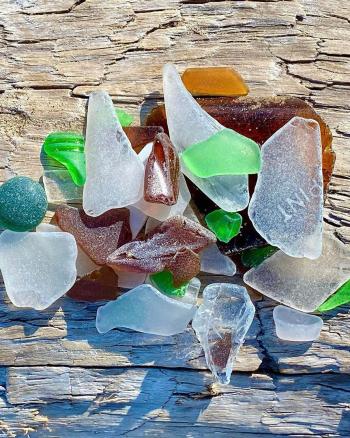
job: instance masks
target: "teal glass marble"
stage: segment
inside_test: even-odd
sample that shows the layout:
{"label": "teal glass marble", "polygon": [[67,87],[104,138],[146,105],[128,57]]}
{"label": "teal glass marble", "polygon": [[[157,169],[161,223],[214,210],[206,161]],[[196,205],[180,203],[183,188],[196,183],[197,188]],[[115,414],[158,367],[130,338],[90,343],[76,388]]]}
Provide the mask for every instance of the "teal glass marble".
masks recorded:
{"label": "teal glass marble", "polygon": [[14,231],[22,232],[34,229],[43,219],[47,210],[48,204],[45,192],[42,186],[38,183],[27,177],[17,176],[4,183],[0,188],[0,227]]}

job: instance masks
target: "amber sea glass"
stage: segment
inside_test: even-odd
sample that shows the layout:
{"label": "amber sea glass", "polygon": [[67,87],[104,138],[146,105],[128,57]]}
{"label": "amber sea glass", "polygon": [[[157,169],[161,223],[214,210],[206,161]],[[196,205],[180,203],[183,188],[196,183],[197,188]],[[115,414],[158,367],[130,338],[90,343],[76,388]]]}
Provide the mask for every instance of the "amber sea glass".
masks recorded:
{"label": "amber sea glass", "polygon": [[198,68],[187,68],[182,75],[182,81],[189,92],[194,96],[244,96],[248,94],[249,89],[240,74],[232,68],[226,67],[202,67]]}

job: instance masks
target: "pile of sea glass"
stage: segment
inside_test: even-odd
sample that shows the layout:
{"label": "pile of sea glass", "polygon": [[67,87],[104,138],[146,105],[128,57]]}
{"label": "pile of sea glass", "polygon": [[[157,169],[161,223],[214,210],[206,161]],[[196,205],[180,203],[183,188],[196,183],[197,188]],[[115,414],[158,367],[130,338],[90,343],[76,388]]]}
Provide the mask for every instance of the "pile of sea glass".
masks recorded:
{"label": "pile of sea glass", "polygon": [[[15,306],[44,310],[65,294],[73,299],[93,301],[109,300],[97,309],[96,328],[102,334],[119,327],[164,336],[175,335],[187,329],[190,322],[203,348],[208,366],[219,382],[228,384],[236,356],[254,317],[255,309],[247,289],[251,288],[280,303],[273,312],[277,336],[283,340],[303,342],[315,340],[320,334],[323,319],[307,312],[324,312],[350,301],[350,269],[349,250],[329,230],[323,231],[323,204],[335,160],[331,146],[332,138],[328,127],[309,105],[296,98],[247,98],[248,88],[238,73],[228,68],[188,68],[181,78],[173,65],[165,65],[163,76],[164,105],[156,107],[148,116],[144,126],[130,126],[133,118],[123,110],[115,108],[109,95],[103,91],[93,92],[89,98],[85,137],[79,133],[57,132],[47,135],[43,145],[43,156],[52,166],[44,169],[43,186],[27,177],[14,177],[0,187],[0,226],[5,229],[0,236],[0,266],[8,297]],[[201,292],[200,272],[219,275],[219,281],[208,285]],[[56,210],[52,224],[42,223],[49,204]]]}

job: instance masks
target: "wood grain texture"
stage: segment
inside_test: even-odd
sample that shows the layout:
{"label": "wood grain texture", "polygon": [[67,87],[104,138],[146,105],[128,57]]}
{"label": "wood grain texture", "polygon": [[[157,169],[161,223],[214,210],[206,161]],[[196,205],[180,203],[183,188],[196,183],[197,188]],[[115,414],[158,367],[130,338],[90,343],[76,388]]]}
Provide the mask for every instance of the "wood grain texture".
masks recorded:
{"label": "wood grain texture", "polygon": [[[105,89],[111,94],[115,103],[142,121],[148,110],[162,100],[161,69],[165,62],[174,62],[182,72],[188,66],[233,65],[246,80],[253,96],[288,95],[300,97],[311,103],[332,129],[337,160],[325,211],[325,219],[343,242],[350,243],[350,119],[349,115],[350,63],[350,4],[342,0],[238,1],[180,0],[0,0],[0,181],[18,173],[40,179],[46,163],[40,152],[43,139],[49,132],[62,129],[83,132],[87,97],[92,90]],[[269,300],[256,300],[257,314],[237,363],[237,371],[228,387],[215,386],[206,370],[202,351],[191,328],[179,335],[165,338],[120,330],[101,336],[93,326],[97,304],[75,302],[65,297],[45,312],[16,309],[8,302],[2,287],[0,302],[0,437],[37,437],[174,436],[179,437],[226,436],[230,437],[283,436],[350,436],[350,307],[345,306],[326,315],[324,328],[318,341],[311,344],[286,343],[276,339],[272,318],[273,303]],[[204,284],[218,279],[210,276],[203,278]]]}

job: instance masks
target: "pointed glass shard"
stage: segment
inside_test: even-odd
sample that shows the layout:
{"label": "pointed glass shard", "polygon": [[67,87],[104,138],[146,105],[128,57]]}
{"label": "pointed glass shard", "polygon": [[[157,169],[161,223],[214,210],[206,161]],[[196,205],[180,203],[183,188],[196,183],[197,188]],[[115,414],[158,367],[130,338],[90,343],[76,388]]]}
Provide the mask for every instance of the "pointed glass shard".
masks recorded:
{"label": "pointed glass shard", "polygon": [[142,197],[144,174],[144,167],[140,159],[134,151],[115,114],[112,100],[106,92],[98,91],[90,94],[87,121],[85,152],[86,160],[86,181],[83,194],[83,207],[86,213],[91,216],[98,216],[111,209],[125,207],[135,203]]}
{"label": "pointed glass shard", "polygon": [[203,292],[203,304],[200,306],[193,319],[192,325],[203,348],[208,366],[217,381],[223,384],[229,384],[230,378],[235,360],[240,348],[243,343],[247,332],[253,320],[255,312],[255,308],[245,288],[238,285],[226,283],[215,283],[206,287]]}
{"label": "pointed glass shard", "polygon": [[[183,152],[185,149],[195,143],[207,140],[213,135],[223,130],[223,126],[205,112],[198,104],[184,86],[178,73],[173,65],[168,64],[164,67],[163,80],[164,95],[167,117],[168,126],[171,140],[179,153]],[[249,199],[248,190],[248,179],[247,175],[217,176],[206,178],[201,178],[196,176],[186,168],[182,160],[180,160],[184,174],[218,206],[226,211],[238,211],[244,209],[248,204]]]}
{"label": "pointed glass shard", "polygon": [[96,323],[97,330],[101,333],[105,333],[114,328],[120,327],[129,328],[136,331],[158,335],[169,336],[183,332],[194,315],[196,307],[194,305],[172,299],[156,290],[152,285],[144,284],[126,293],[114,301],[111,301],[97,310]]}
{"label": "pointed glass shard", "polygon": [[133,206],[129,206],[128,208],[130,212],[130,227],[132,235],[132,239],[135,239],[144,226],[146,222],[148,217],[140,210]]}
{"label": "pointed glass shard", "polygon": [[203,250],[200,255],[201,263],[201,271],[204,272],[213,274],[218,275],[233,276],[236,272],[236,266],[234,262],[228,257],[222,254],[218,248],[216,244],[212,244]]}
{"label": "pointed glass shard", "polygon": [[299,342],[310,342],[316,340],[319,336],[323,325],[323,321],[320,317],[302,312],[278,304],[273,311],[273,317],[275,324],[277,336],[283,340]]}
{"label": "pointed glass shard", "polygon": [[323,186],[322,170],[321,139],[319,124],[314,120],[295,117],[271,137],[262,147],[262,166],[248,210],[249,216],[255,228],[266,241],[272,245],[279,247],[283,252],[293,257],[306,257],[314,259],[320,256],[322,249]]}
{"label": "pointed glass shard", "polygon": [[147,234],[149,233],[155,228],[161,224],[161,221],[159,221],[156,219],[152,217],[149,217],[147,220],[145,228],[145,234]]}
{"label": "pointed glass shard", "polygon": [[200,223],[200,222],[196,214],[191,205],[192,204],[188,204],[188,205],[183,213],[183,217],[184,216],[191,220],[195,222]]}
{"label": "pointed glass shard", "polygon": [[7,294],[12,303],[18,307],[31,307],[38,310],[47,308],[68,291],[73,285],[76,279],[76,269],[77,247],[74,237],[70,233],[60,232],[22,232],[18,233],[6,230],[0,235],[0,266]]}
{"label": "pointed glass shard", "polygon": [[350,278],[350,249],[339,241],[333,234],[324,234],[322,254],[318,259],[298,258],[291,257],[279,251],[268,258],[255,268],[248,271],[244,276],[244,282],[261,293],[285,305],[304,312],[313,312],[321,304],[346,281]]}

